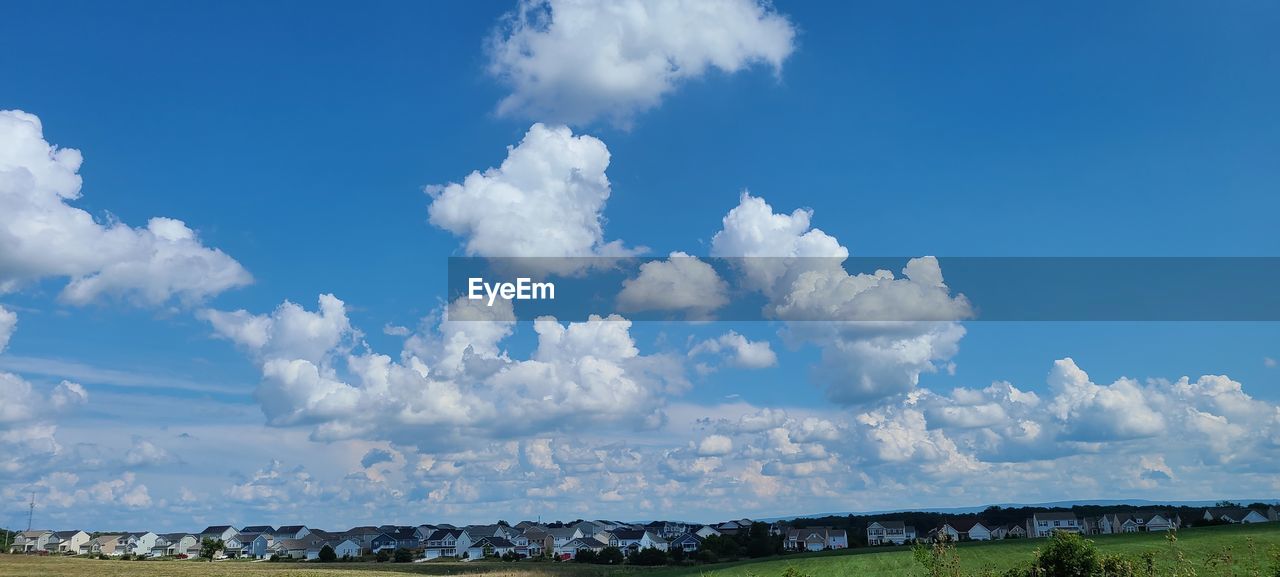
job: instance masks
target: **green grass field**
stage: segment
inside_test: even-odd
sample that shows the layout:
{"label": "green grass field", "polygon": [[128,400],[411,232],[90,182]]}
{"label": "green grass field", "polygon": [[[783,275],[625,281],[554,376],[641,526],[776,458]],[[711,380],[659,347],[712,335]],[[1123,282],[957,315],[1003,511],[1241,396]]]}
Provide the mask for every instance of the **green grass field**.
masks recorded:
{"label": "green grass field", "polygon": [[[356,563],[348,564],[218,562],[174,561],[108,561],[71,558],[48,558],[0,555],[0,577],[378,577],[393,577],[398,574],[443,575],[485,575],[491,577],[595,577],[618,576],[653,577],[778,577],[790,566],[813,577],[840,576],[873,576],[906,577],[921,574],[908,548],[876,548],[794,555],[768,560],[688,567],[642,568],[523,562],[515,564],[497,562],[393,564]],[[1199,575],[1219,575],[1205,564],[1208,555],[1230,548],[1237,559],[1246,558],[1248,538],[1252,538],[1258,550],[1254,557],[1265,562],[1256,568],[1274,570],[1275,555],[1280,555],[1280,523],[1186,529],[1178,533],[1178,549],[1200,569]],[[987,568],[998,572],[1031,561],[1033,552],[1045,540],[1015,540],[998,542],[962,544],[957,548],[965,573],[975,575]],[[1145,551],[1154,551],[1161,566],[1170,566],[1173,556],[1163,534],[1134,534],[1092,537],[1101,553],[1138,556]],[[1242,561],[1233,574],[1250,575],[1250,566]]]}

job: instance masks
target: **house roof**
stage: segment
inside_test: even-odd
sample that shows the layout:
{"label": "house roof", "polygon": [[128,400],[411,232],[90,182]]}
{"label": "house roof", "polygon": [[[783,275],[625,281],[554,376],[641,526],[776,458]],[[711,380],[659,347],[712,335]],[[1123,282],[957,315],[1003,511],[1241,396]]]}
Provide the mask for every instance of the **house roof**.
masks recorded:
{"label": "house roof", "polygon": [[557,539],[569,539],[573,538],[575,534],[579,532],[575,527],[563,527],[561,528],[550,528],[546,531]]}
{"label": "house roof", "polygon": [[241,531],[243,533],[274,533],[275,529],[271,526],[266,525],[262,526],[248,526],[244,527]]}
{"label": "house roof", "polygon": [[510,540],[500,537],[484,537],[471,546],[475,547],[480,546],[478,547],[490,546],[497,548],[511,548],[516,546]]}
{"label": "house roof", "polygon": [[638,541],[644,538],[647,532],[646,530],[638,530],[621,529],[611,532],[620,540],[627,540]]}
{"label": "house roof", "polygon": [[671,544],[679,544],[686,541],[692,540],[699,544],[703,543],[703,538],[694,533],[685,533],[671,540]]}
{"label": "house roof", "polygon": [[1068,512],[1039,512],[1034,514],[1035,518],[1039,520],[1076,520],[1077,518],[1074,513]]}
{"label": "house roof", "polygon": [[310,544],[307,540],[301,539],[282,539],[272,544],[272,549],[295,550],[303,550],[308,548]]}
{"label": "house roof", "polygon": [[946,522],[946,524],[958,532],[966,533],[972,529],[976,525],[981,524],[979,520],[973,519],[954,519]]}
{"label": "house roof", "polygon": [[70,530],[66,531],[57,531],[52,534],[60,539],[66,539],[74,536],[84,531],[80,530]]}
{"label": "house roof", "polygon": [[210,526],[206,528],[201,532],[202,534],[217,533],[221,533],[225,531],[231,529],[235,529],[229,525],[223,525],[221,526]]}
{"label": "house roof", "polygon": [[303,525],[293,525],[291,526],[282,526],[278,528],[275,532],[280,533],[296,533],[307,527]]}
{"label": "house roof", "polygon": [[905,529],[905,525],[904,521],[898,520],[892,520],[888,521],[878,521],[872,522],[888,529],[890,528],[895,529]]}

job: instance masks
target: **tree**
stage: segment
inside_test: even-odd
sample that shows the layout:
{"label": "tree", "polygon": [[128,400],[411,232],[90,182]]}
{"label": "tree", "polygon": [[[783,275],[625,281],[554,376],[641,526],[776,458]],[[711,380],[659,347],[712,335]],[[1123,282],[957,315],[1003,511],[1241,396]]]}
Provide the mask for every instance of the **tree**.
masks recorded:
{"label": "tree", "polygon": [[394,562],[399,563],[408,563],[413,561],[413,553],[409,549],[403,548],[397,548],[394,553]]}
{"label": "tree", "polygon": [[1058,531],[1053,534],[1046,546],[1038,554],[1035,563],[1042,577],[1090,577],[1100,572],[1100,561],[1093,542],[1085,539],[1076,533]]}
{"label": "tree", "polygon": [[574,561],[578,563],[592,563],[596,562],[597,554],[594,550],[588,549],[582,549],[577,551],[574,557]]}
{"label": "tree", "polygon": [[619,565],[625,561],[625,556],[619,547],[608,546],[601,550],[596,556],[596,564]]}
{"label": "tree", "polygon": [[630,560],[632,564],[643,566],[654,566],[667,564],[668,558],[666,553],[654,547],[647,547],[631,555]]}
{"label": "tree", "polygon": [[319,561],[324,562],[333,562],[337,560],[337,555],[333,548],[326,543],[320,550],[318,554]]}
{"label": "tree", "polygon": [[389,561],[391,557],[390,553],[386,549],[382,549],[377,553],[375,557],[375,561],[381,563]]}
{"label": "tree", "polygon": [[682,547],[677,546],[669,549],[668,553],[672,561],[678,563],[685,561],[687,557],[686,553]]}
{"label": "tree", "polygon": [[781,543],[770,534],[769,525],[761,522],[755,522],[750,529],[746,550],[749,557],[756,558],[768,556],[775,554],[780,547]]}
{"label": "tree", "polygon": [[225,549],[225,545],[222,539],[203,538],[201,542],[200,557],[212,561],[217,554]]}
{"label": "tree", "polygon": [[1221,500],[1216,503],[1214,507],[1225,508],[1240,508],[1241,506],[1240,504],[1229,500]]}

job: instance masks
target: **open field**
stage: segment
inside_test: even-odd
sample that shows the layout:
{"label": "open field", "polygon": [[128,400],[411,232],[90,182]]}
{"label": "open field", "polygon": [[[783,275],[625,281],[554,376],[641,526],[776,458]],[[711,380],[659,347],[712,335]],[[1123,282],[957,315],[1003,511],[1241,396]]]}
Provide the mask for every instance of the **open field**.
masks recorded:
{"label": "open field", "polygon": [[[812,576],[873,576],[906,577],[920,574],[908,548],[899,547],[802,554],[767,560],[687,567],[641,568],[524,562],[516,564],[494,562],[393,564],[355,563],[348,564],[278,563],[228,561],[213,563],[190,561],[109,561],[68,558],[47,558],[0,555],[0,577],[390,577],[399,574],[440,575],[483,575],[491,577],[596,577],[617,576],[656,577],[777,577],[790,566]],[[1178,532],[1178,548],[1200,568],[1209,554],[1231,547],[1238,558],[1246,554],[1247,538],[1252,537],[1259,551],[1257,558],[1269,557],[1268,552],[1280,552],[1280,523],[1186,529]],[[1045,540],[1014,540],[997,542],[960,544],[958,551],[966,574],[975,574],[984,569],[1000,571],[1031,561],[1033,551]],[[1158,562],[1167,566],[1172,557],[1163,533],[1093,536],[1101,553],[1139,556],[1144,551],[1156,551]],[[1242,564],[1240,574],[1246,574]]]}

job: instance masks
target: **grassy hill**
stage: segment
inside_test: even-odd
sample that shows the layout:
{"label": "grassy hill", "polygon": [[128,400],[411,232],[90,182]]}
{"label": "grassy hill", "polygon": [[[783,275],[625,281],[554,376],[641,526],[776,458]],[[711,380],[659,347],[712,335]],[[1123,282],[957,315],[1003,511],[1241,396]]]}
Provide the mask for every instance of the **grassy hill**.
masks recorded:
{"label": "grassy hill", "polygon": [[[916,577],[922,574],[908,547],[858,549],[793,555],[768,560],[685,567],[654,568],[593,566],[568,563],[500,563],[496,562],[391,564],[357,563],[348,564],[219,562],[175,561],[122,561],[0,555],[0,577],[390,577],[396,574],[444,575],[486,575],[492,577],[612,577],[779,577],[790,567],[813,577],[841,576]],[[1280,560],[1280,523],[1184,529],[1178,533],[1177,549],[1197,568],[1200,576],[1252,575],[1273,576]],[[1034,550],[1046,543],[1043,539],[960,544],[957,549],[963,570],[968,575],[978,575],[987,569],[997,573],[1031,561]],[[1155,552],[1160,575],[1168,575],[1175,557],[1163,534],[1131,534],[1092,537],[1101,553],[1138,556],[1147,551]],[[1229,573],[1206,565],[1209,556],[1229,550],[1237,564]],[[1254,544],[1254,554],[1248,553],[1250,539]]]}

